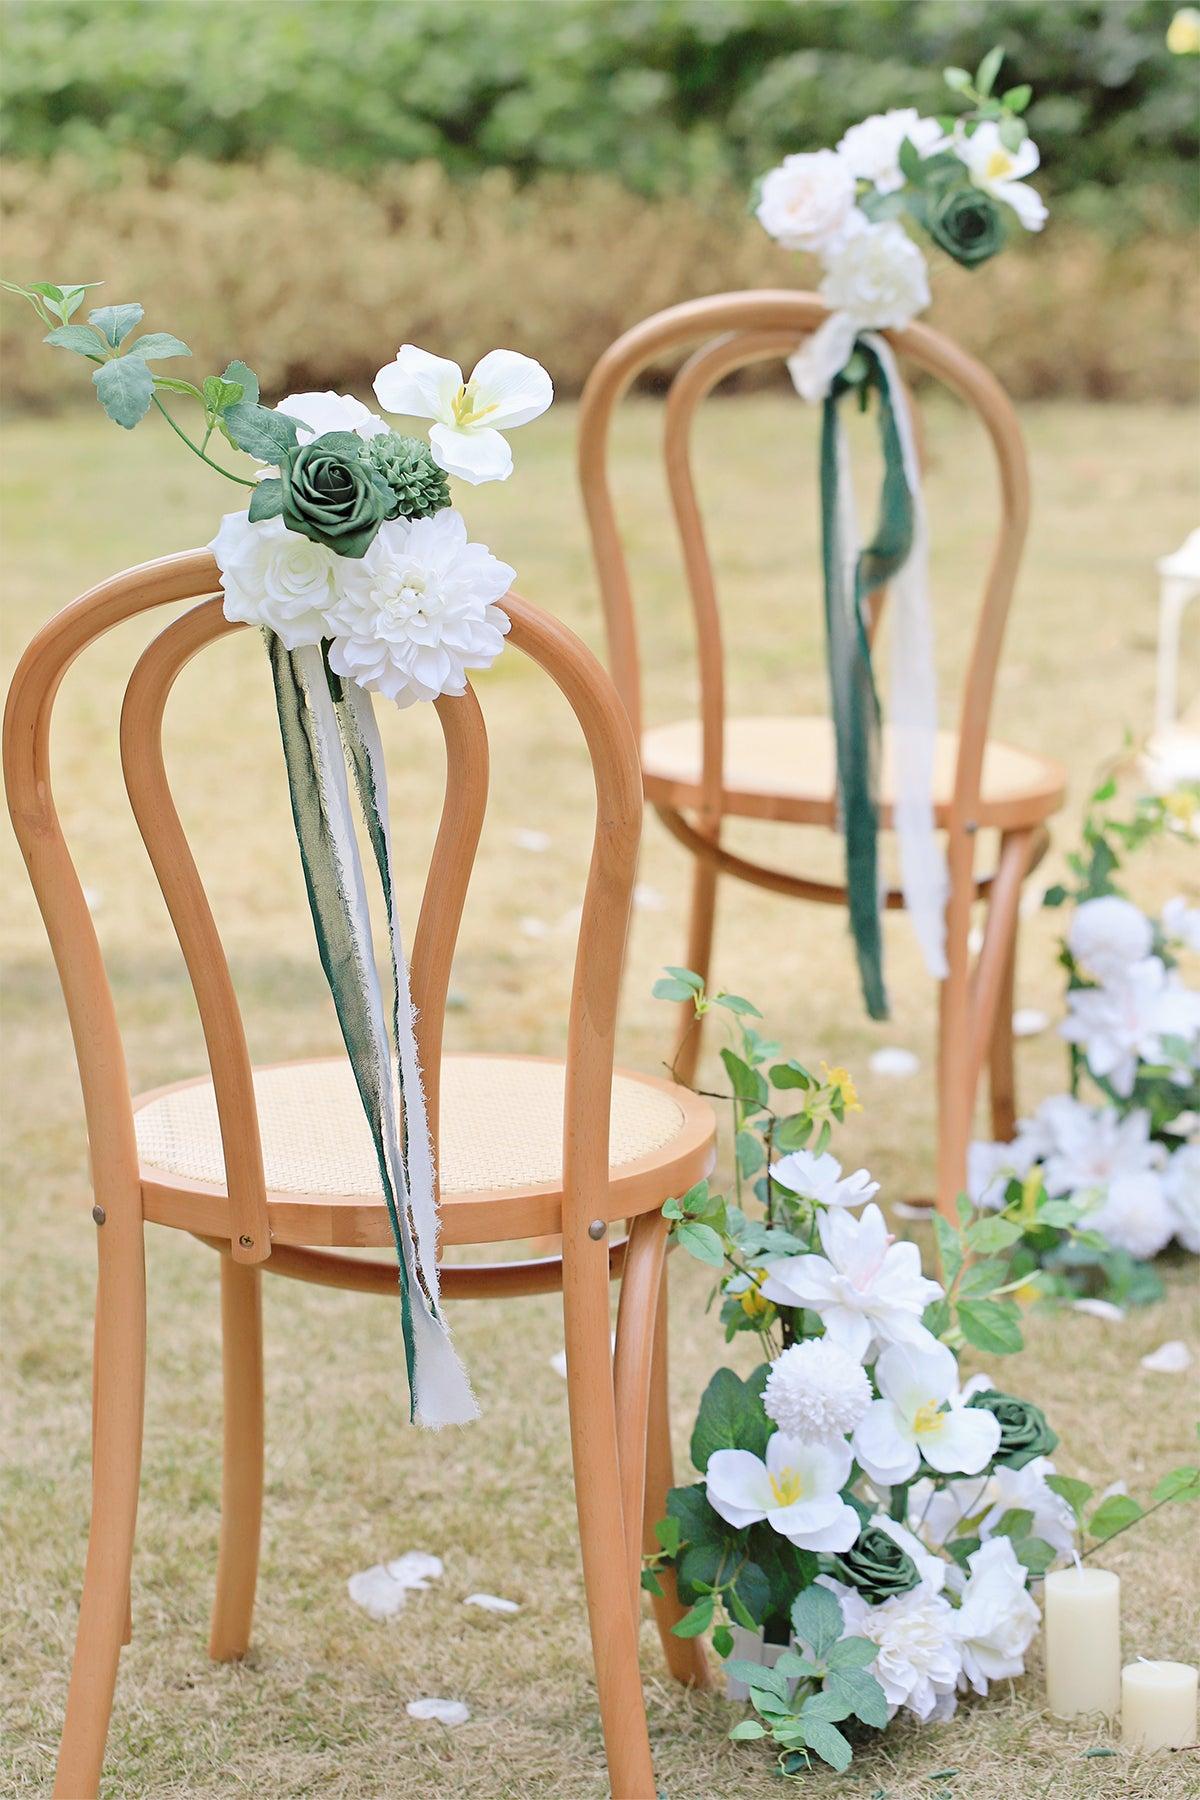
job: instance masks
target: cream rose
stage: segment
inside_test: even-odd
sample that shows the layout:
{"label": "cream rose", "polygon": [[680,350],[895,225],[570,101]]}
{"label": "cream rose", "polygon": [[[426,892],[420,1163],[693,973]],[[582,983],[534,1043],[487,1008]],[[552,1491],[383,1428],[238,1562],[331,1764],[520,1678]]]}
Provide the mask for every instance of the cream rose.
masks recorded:
{"label": "cream rose", "polygon": [[848,164],[833,151],[823,150],[813,153],[791,155],[764,177],[756,215],[766,231],[788,250],[811,251],[826,248],[843,231],[855,210],[856,179]]}

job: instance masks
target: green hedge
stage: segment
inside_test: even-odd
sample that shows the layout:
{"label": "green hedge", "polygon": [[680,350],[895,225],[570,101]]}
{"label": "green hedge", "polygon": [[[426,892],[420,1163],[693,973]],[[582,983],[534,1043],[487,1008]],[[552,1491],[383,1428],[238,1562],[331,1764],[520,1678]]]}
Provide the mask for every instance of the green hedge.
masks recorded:
{"label": "green hedge", "polygon": [[623,0],[84,0],[9,0],[0,81],[7,154],[41,160],[63,150],[97,158],[132,149],[163,163],[185,154],[221,161],[253,160],[276,150],[362,179],[397,161],[435,160],[456,174],[504,164],[525,177],[544,172],[606,172],[646,194],[696,193],[715,183],[744,186],[785,151],[834,142],[848,123],[872,111],[906,103],[937,111],[944,101],[939,70],[950,63],[974,67],[991,42],[1003,44],[1012,81],[1031,81],[1038,96],[1027,117],[1045,158],[1045,186],[1120,224],[1129,196],[1144,185],[1169,190],[1181,212],[1189,207],[1196,142],[1196,61],[1165,50],[1172,0]]}

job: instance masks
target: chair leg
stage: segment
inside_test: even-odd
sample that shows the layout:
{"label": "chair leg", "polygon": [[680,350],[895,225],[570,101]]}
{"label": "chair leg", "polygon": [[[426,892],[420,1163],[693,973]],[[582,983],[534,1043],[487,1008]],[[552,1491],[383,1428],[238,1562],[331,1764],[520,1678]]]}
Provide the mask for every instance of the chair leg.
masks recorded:
{"label": "chair leg", "polygon": [[263,1489],[264,1451],[261,1273],[257,1266],[235,1263],[231,1256],[222,1253],[220,1264],[224,1406],[222,1504],[216,1587],[208,1653],[215,1661],[232,1660],[245,1656],[249,1643],[259,1557]]}
{"label": "chair leg", "polygon": [[146,1348],[144,1243],[141,1215],[113,1205],[98,1232],[99,1263],[94,1342],[92,1512],[73,1666],[53,1793],[60,1800],[92,1800],[98,1793],[121,1645],[126,1639],[132,1557],[141,1462]]}
{"label": "chair leg", "polygon": [[937,1207],[949,1220],[954,1218],[957,1195],[965,1189],[967,1156],[977,1077],[972,1055],[970,954],[968,944],[973,893],[973,843],[970,833],[953,834],[947,848],[949,892],[946,914],[946,951],[948,971],[941,984],[939,998]]}
{"label": "chair leg", "polygon": [[[684,965],[707,980],[711,961],[714,933],[718,872],[714,863],[696,857],[693,872],[687,948]],[[690,1001],[681,1007],[679,1018],[679,1035],[675,1066],[676,1078],[686,1086],[693,1082],[701,1051],[702,1021],[696,1019]]]}
{"label": "chair leg", "polygon": [[989,1047],[989,1090],[992,1134],[995,1141],[1011,1142],[1016,1130],[1016,1099],[1013,1021],[1018,922],[1014,920],[1011,940],[1006,957]]}
{"label": "chair leg", "polygon": [[577,1227],[564,1238],[563,1293],[568,1389],[576,1501],[591,1638],[611,1790],[615,1800],[656,1800],[638,1656],[638,1630],[628,1582],[609,1319],[609,1277],[607,1248]]}
{"label": "chair leg", "polygon": [[[668,1352],[668,1281],[663,1269],[655,1324],[654,1347],[647,1426],[647,1457],[643,1546],[649,1553],[659,1548],[653,1527],[666,1513],[666,1495],[674,1483],[669,1410]],[[678,1638],[671,1629],[687,1611],[677,1594],[674,1572],[665,1569],[659,1577],[664,1593],[651,1598],[666,1662],[673,1678],[701,1689],[710,1686],[711,1676],[703,1646],[698,1638]]]}

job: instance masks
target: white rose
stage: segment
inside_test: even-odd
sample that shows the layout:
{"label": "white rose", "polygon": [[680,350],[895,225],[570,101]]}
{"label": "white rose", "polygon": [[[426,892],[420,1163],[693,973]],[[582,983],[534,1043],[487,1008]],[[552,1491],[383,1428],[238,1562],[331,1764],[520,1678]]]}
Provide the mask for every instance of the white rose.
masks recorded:
{"label": "white rose", "polygon": [[986,1695],[990,1682],[1022,1674],[1025,1654],[1040,1625],[1039,1608],[1026,1589],[1026,1572],[1015,1556],[1010,1538],[997,1536],[968,1557],[969,1577],[963,1589],[961,1606],[953,1616],[953,1632],[962,1656],[961,1686],[970,1685],[979,1695]]}
{"label": "white rose", "polygon": [[900,146],[907,138],[922,155],[929,155],[945,141],[945,135],[936,119],[921,117],[915,108],[902,108],[871,116],[850,128],[837,144],[837,150],[857,177],[872,183],[880,194],[892,193],[905,185],[905,178],[899,167]]}
{"label": "white rose", "polygon": [[208,546],[220,567],[226,619],[271,628],[289,651],[318,643],[327,635],[326,614],[335,600],[335,572],[338,560],[329,549],[287,529],[281,517],[250,523],[247,512],[225,514],[217,535]]}
{"label": "white rose", "polygon": [[1109,980],[1151,953],[1153,942],[1153,929],[1150,921],[1134,904],[1118,896],[1108,895],[1085,901],[1077,908],[1067,935],[1068,949],[1081,967],[1101,981]]}
{"label": "white rose", "polygon": [[902,328],[931,303],[926,264],[919,248],[895,220],[876,224],[865,222],[846,233],[829,256],[820,290],[834,311],[847,314],[860,328]]}
{"label": "white rose", "polygon": [[833,151],[823,150],[813,153],[791,155],[763,178],[756,214],[764,229],[786,249],[801,251],[823,249],[843,231],[854,209],[856,186],[854,174],[847,163]]}

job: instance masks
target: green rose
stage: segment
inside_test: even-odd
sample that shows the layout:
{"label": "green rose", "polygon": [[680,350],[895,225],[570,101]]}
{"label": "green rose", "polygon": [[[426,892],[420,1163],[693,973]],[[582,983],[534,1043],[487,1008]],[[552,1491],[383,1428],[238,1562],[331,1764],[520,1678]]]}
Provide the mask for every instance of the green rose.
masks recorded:
{"label": "green rose", "polygon": [[411,519],[430,517],[451,504],[447,475],[436,463],[428,446],[421,440],[389,432],[371,438],[365,448],[366,460],[387,485],[393,496],[393,506],[387,517]]}
{"label": "green rose", "polygon": [[361,558],[395,505],[392,492],[364,457],[364,443],[352,432],[332,432],[287,452],[280,464],[282,515],[286,527],[349,558]]}
{"label": "green rose", "polygon": [[858,1591],[869,1604],[877,1605],[915,1588],[920,1582],[920,1572],[910,1555],[880,1526],[872,1524],[865,1527],[850,1550],[831,1558],[831,1573],[839,1580]]}
{"label": "green rose", "polygon": [[967,1402],[967,1406],[991,1412],[1000,1424],[1001,1434],[1000,1443],[993,1459],[996,1465],[1020,1469],[1035,1458],[1053,1452],[1059,1441],[1040,1408],[1027,1401],[989,1389],[977,1393]]}
{"label": "green rose", "polygon": [[931,203],[927,221],[929,231],[935,242],[964,267],[973,268],[987,260],[1002,248],[1005,235],[1000,208],[988,193],[973,186],[954,188]]}

